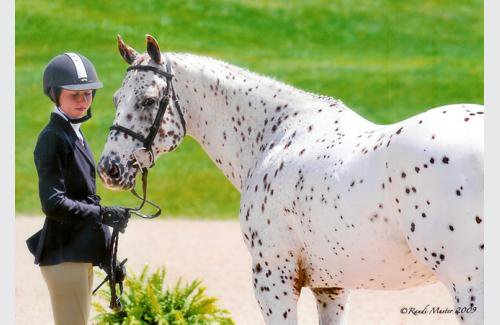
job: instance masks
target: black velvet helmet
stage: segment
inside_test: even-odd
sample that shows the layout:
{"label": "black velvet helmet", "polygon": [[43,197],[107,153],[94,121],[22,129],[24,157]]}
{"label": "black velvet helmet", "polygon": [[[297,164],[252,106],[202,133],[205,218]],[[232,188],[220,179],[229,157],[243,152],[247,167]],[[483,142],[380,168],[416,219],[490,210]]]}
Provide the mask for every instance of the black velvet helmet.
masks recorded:
{"label": "black velvet helmet", "polygon": [[[93,90],[93,97],[95,94],[95,90],[103,87],[103,84],[99,81],[96,70],[90,60],[78,53],[64,53],[55,57],[49,62],[45,68],[43,78],[43,92],[57,105],[59,105],[59,96],[61,92],[61,89],[76,90]],[[87,120],[91,115],[90,110],[89,109]]]}

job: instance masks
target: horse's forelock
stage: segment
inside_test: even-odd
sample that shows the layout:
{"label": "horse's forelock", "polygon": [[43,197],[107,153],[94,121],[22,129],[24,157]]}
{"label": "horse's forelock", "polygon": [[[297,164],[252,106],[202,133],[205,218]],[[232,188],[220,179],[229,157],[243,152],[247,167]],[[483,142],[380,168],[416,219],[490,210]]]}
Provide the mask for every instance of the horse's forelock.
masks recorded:
{"label": "horse's forelock", "polygon": [[149,55],[145,54],[141,54],[137,56],[135,60],[132,64],[133,65],[139,65],[144,62],[148,57],[149,59]]}

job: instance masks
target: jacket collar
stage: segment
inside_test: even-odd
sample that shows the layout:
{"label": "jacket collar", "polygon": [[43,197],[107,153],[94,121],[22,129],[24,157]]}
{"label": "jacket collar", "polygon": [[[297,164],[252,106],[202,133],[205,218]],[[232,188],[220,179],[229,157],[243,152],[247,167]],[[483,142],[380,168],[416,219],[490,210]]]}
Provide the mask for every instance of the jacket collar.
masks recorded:
{"label": "jacket collar", "polygon": [[71,126],[69,122],[66,120],[60,115],[54,112],[52,112],[50,118],[50,122],[57,126],[61,128],[70,134],[71,136],[76,138],[76,135],[75,135]]}

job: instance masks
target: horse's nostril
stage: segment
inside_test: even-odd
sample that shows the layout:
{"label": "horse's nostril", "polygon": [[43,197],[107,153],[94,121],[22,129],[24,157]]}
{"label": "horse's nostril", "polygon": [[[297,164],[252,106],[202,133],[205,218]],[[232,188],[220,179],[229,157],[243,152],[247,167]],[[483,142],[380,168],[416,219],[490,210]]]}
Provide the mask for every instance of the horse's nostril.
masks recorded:
{"label": "horse's nostril", "polygon": [[108,173],[111,178],[115,178],[119,177],[119,173],[120,173],[119,169],[117,165],[113,163],[111,163],[109,168]]}

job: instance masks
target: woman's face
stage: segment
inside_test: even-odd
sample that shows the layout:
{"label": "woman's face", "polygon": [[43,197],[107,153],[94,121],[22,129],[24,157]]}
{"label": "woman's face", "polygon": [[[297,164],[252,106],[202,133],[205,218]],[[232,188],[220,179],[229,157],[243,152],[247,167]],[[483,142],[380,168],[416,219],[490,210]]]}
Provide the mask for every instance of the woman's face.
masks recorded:
{"label": "woman's face", "polygon": [[59,99],[60,109],[71,118],[80,118],[86,115],[87,110],[88,110],[92,103],[92,90],[78,90],[80,91],[62,89]]}

